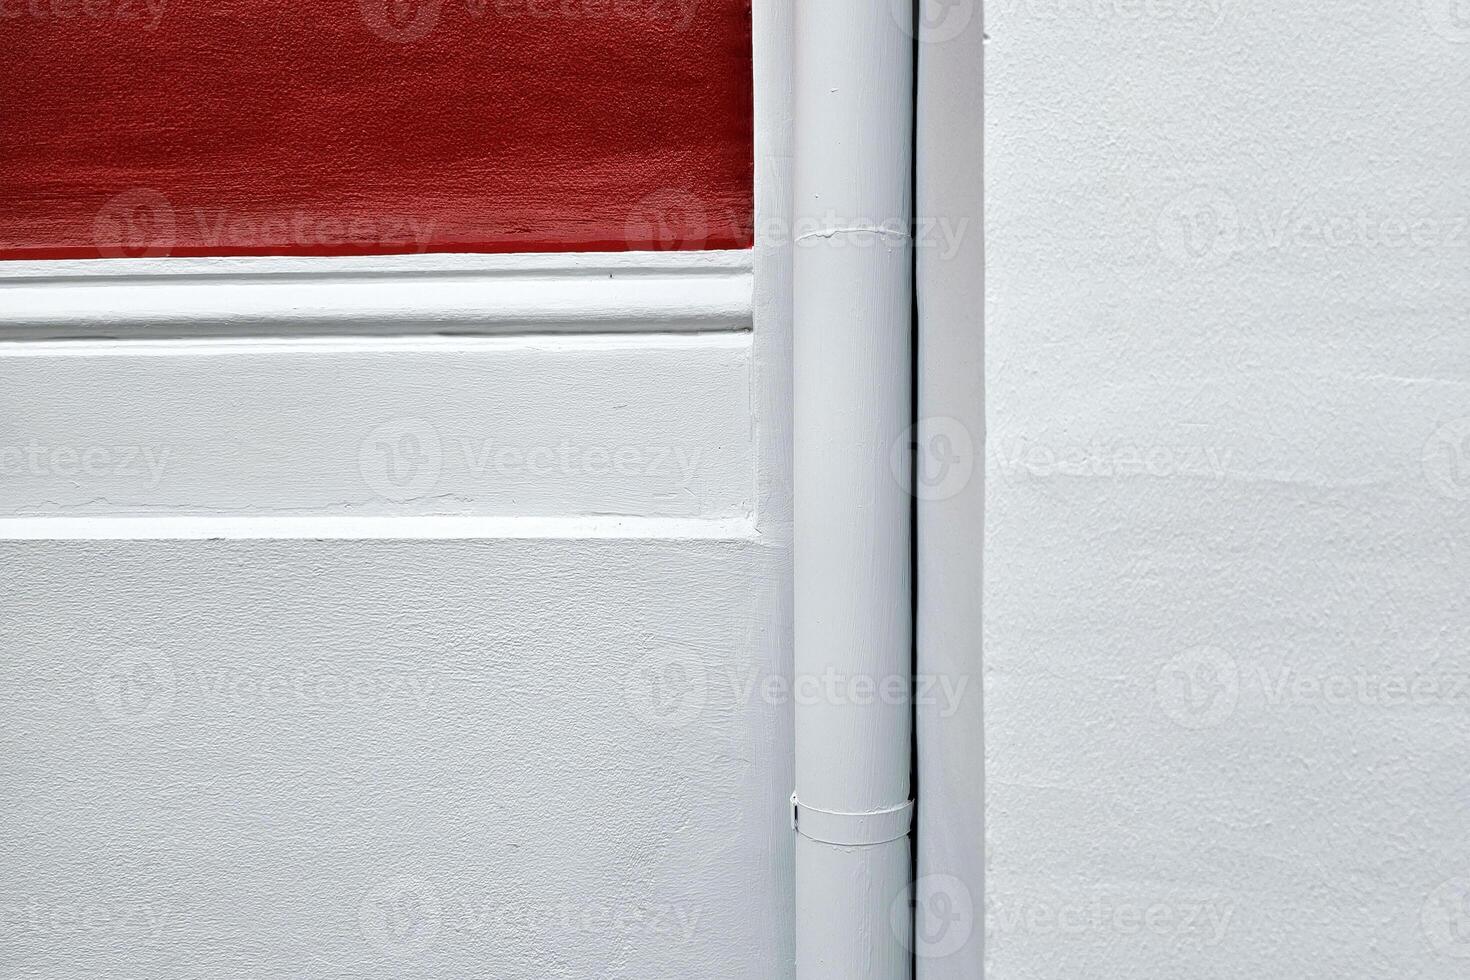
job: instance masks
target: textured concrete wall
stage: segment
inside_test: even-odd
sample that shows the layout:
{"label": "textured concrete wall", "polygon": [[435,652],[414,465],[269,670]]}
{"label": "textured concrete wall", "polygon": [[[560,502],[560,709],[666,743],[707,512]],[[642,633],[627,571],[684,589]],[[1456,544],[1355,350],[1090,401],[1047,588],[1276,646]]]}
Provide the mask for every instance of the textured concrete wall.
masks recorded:
{"label": "textured concrete wall", "polygon": [[988,387],[989,421],[986,578],[989,962],[992,977],[1461,978],[1470,967],[1470,782],[1465,766],[1470,720],[1470,182],[1470,12],[1453,1],[1252,3],[1217,0],[999,0],[987,6]]}

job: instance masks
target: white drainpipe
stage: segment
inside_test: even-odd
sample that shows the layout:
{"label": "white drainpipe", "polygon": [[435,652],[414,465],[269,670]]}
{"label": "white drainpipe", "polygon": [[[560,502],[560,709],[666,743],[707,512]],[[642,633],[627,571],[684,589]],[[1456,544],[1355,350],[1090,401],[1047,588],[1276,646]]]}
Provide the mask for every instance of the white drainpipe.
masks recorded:
{"label": "white drainpipe", "polygon": [[910,917],[903,895],[911,877],[911,512],[906,431],[911,423],[913,41],[890,0],[795,0],[794,379],[796,774],[796,955],[798,980],[903,980],[911,976]]}

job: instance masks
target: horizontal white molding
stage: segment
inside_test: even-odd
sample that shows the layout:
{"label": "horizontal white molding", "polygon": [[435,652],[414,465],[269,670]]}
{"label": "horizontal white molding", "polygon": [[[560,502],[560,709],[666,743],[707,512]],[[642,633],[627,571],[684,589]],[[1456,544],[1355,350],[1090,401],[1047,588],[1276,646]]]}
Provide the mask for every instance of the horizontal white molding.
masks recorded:
{"label": "horizontal white molding", "polygon": [[0,541],[125,540],[511,540],[573,539],[738,541],[756,539],[754,521],[748,517],[720,519],[590,516],[540,517],[431,516],[427,517],[233,517],[147,516],[86,518],[60,517],[0,519]]}
{"label": "horizontal white molding", "polygon": [[744,333],[681,334],[677,333],[611,333],[566,335],[519,334],[495,336],[354,336],[153,338],[126,341],[98,340],[0,341],[0,362],[12,359],[95,358],[111,359],[229,357],[240,355],[321,355],[374,353],[400,355],[463,355],[629,351],[644,350],[748,350],[752,340]]}
{"label": "horizontal white molding", "polygon": [[442,255],[336,258],[233,258],[106,260],[0,263],[0,340],[79,338],[170,338],[214,335],[423,334],[485,335],[531,333],[748,331],[752,323],[753,277],[750,251],[713,252]]}
{"label": "horizontal white molding", "polygon": [[665,272],[717,275],[751,268],[750,250],[693,251],[470,254],[433,254],[327,257],[272,256],[178,257],[118,259],[22,261],[0,261],[0,280],[104,280],[158,278],[339,275],[343,276],[476,274],[514,276],[533,274],[554,276],[605,273],[630,274],[659,274]]}

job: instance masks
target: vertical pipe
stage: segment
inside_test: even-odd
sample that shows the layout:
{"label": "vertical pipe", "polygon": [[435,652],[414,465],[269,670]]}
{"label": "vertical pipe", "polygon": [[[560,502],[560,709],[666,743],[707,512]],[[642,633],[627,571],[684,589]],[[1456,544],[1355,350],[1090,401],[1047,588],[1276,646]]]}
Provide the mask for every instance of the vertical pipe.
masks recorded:
{"label": "vertical pipe", "polygon": [[933,696],[916,706],[918,789],[915,909],[916,977],[920,980],[981,980],[983,973],[983,744],[981,662],[981,595],[984,480],[979,458],[984,442],[983,354],[984,264],[983,211],[983,32],[978,1],[920,0],[925,7],[918,60],[916,155],[917,210],[928,233],[916,253],[918,303],[917,550],[917,671]]}
{"label": "vertical pipe", "polygon": [[[794,13],[790,0],[753,0],[756,194],[755,217],[753,342],[759,385],[755,432],[759,446],[760,471],[755,489],[757,531],[762,543],[783,553],[779,586],[767,593],[756,620],[768,628],[771,641],[763,645],[757,660],[766,676],[785,676],[792,668],[792,378],[792,242],[785,230],[791,228]],[[757,791],[780,794],[767,800],[769,838],[760,849],[761,857],[775,862],[775,871],[786,888],[775,897],[782,934],[771,937],[769,954],[760,961],[780,964],[774,971],[752,966],[753,974],[788,977],[795,957],[795,900],[793,892],[795,845],[780,806],[794,781],[794,758],[789,755],[794,738],[792,713],[787,709],[775,712],[747,749],[755,760],[776,759],[781,768]]]}
{"label": "vertical pipe", "polygon": [[795,656],[797,977],[801,980],[906,980],[911,974],[909,918],[902,904],[912,868],[907,821],[910,793],[912,633],[910,476],[905,453],[894,453],[911,421],[913,40],[891,0],[796,0],[795,36],[794,311]]}

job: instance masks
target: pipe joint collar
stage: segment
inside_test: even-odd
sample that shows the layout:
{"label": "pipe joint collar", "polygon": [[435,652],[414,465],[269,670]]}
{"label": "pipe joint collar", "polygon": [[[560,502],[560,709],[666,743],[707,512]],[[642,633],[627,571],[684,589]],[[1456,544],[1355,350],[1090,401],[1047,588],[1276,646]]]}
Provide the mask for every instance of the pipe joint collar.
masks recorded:
{"label": "pipe joint collar", "polygon": [[898,806],[878,811],[853,813],[825,810],[801,803],[794,792],[791,798],[792,809],[791,814],[793,830],[815,841],[843,846],[870,846],[886,843],[906,837],[910,833],[915,803],[911,800]]}

